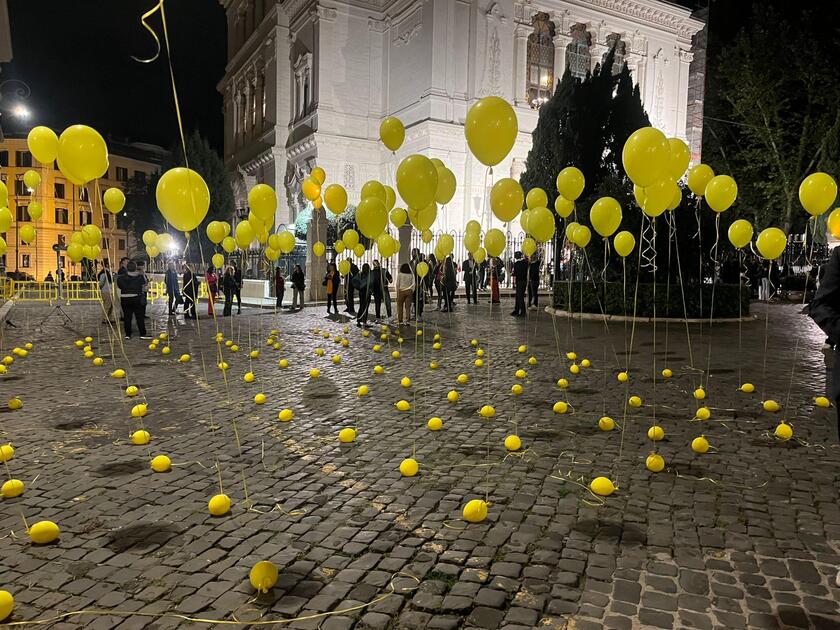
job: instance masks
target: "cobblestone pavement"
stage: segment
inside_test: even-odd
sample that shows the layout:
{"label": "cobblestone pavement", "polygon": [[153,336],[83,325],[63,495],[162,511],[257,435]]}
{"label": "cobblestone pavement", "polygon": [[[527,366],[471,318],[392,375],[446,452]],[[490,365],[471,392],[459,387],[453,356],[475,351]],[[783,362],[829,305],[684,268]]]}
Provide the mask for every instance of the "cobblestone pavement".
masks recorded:
{"label": "cobblestone pavement", "polygon": [[[738,324],[714,325],[710,356],[708,327],[691,326],[691,354],[684,325],[637,325],[629,385],[618,384],[616,359],[625,353],[624,323],[572,322],[534,312],[518,320],[485,304],[448,315],[429,312],[421,340],[408,328],[400,359],[391,358],[395,337],[374,354],[375,338],[314,308],[296,314],[250,309],[220,325],[241,351],[220,350],[230,365],[227,384],[217,366],[213,320],[170,326],[172,353],[166,357],[137,339],[113,347],[94,307],[73,305],[69,329],[45,308],[19,304],[10,315],[17,327],[5,331],[4,348],[35,343],[28,358],[17,359],[0,381],[0,400],[20,395],[25,407],[0,414],[0,436],[17,450],[6,471],[27,484],[22,497],[0,501],[0,586],[17,598],[13,621],[43,619],[68,611],[97,608],[102,614],[64,618],[53,627],[175,627],[189,623],[176,617],[122,616],[134,610],[240,622],[308,617],[319,612],[345,611],[289,624],[305,628],[838,628],[836,576],[840,530],[837,483],[840,470],[835,411],[814,407],[828,377],[820,333],[795,306],[770,306],[766,361],[764,308],[755,306],[759,320],[742,325],[744,351],[738,356]],[[131,445],[129,432],[138,428],[123,382],[108,376],[115,367],[125,368],[150,405],[143,423],[153,436],[149,447]],[[256,598],[247,573],[258,560],[272,560],[281,571],[272,591]],[[22,515],[29,523],[50,518],[62,527],[59,542],[33,547],[24,532]],[[693,421],[698,375],[691,362],[712,372],[706,387],[711,420]],[[465,501],[486,496],[491,504],[486,522],[467,525],[460,516]],[[601,506],[582,485],[601,474],[612,478],[619,487]],[[226,492],[235,502],[230,515],[211,518],[206,501],[220,490],[216,463]],[[95,367],[72,342],[89,334],[106,366]],[[783,443],[769,436],[783,416],[792,421],[795,438]],[[150,471],[150,456],[166,453],[176,465],[167,474]],[[654,447],[666,458],[665,471],[649,473],[643,462]],[[593,365],[572,376],[565,353],[574,350]],[[421,466],[417,477],[402,478],[397,467],[414,453]],[[515,432],[524,442],[519,455],[506,455],[502,440]],[[710,440],[711,452],[696,456],[688,444],[702,432]],[[646,438],[654,414],[667,435],[657,445]],[[355,444],[340,444],[336,433],[347,426],[359,428]],[[762,393],[781,402],[784,411],[774,414],[761,410]],[[599,431],[598,420],[605,412],[626,430]],[[485,352],[486,367],[474,367],[473,337]],[[349,339],[349,348],[311,332],[315,328]],[[623,411],[629,394],[642,396],[644,407]],[[492,401],[498,414],[487,421],[476,410]],[[279,329],[280,350],[264,345],[272,328]],[[431,416],[443,418],[443,430],[431,433],[425,426]],[[168,328],[158,309],[151,320],[156,334]],[[567,399],[575,412],[555,414],[552,406]],[[674,378],[652,378],[654,355],[657,371],[669,367]],[[737,392],[739,381],[755,382],[756,394]],[[281,424],[276,414],[288,406],[295,420]],[[393,404],[404,397],[413,407],[400,413]],[[434,331],[442,335],[442,350],[432,349]],[[462,394],[457,404],[446,402],[452,388]],[[565,392],[555,384],[561,375],[571,381]],[[258,391],[269,398],[263,407],[253,403]],[[525,389],[517,398],[509,392],[518,381]],[[371,394],[359,398],[355,390],[365,383]],[[455,382],[460,372],[471,376],[466,386]],[[400,386],[403,375],[413,379],[410,391]],[[242,379],[249,369],[257,376],[253,384]],[[177,363],[185,351],[193,361]],[[308,378],[317,365],[321,378]]]}

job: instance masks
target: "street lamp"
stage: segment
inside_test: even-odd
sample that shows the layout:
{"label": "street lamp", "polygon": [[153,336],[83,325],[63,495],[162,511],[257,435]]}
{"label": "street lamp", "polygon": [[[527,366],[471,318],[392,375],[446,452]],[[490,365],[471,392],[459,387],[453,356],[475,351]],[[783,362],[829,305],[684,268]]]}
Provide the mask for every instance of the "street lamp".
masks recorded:
{"label": "street lamp", "polygon": [[[23,81],[15,79],[9,79],[0,83],[0,117],[5,110],[14,118],[23,122],[31,117],[31,110],[26,106],[25,102],[31,94],[31,88]],[[2,125],[2,119],[0,118],[0,141],[4,140]],[[5,102],[7,97],[10,97],[8,104]]]}

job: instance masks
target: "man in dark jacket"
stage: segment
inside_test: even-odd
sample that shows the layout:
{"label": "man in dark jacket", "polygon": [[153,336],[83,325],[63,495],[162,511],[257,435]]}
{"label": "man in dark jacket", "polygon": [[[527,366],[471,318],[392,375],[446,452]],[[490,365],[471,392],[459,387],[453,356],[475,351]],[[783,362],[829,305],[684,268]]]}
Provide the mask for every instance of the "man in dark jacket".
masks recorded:
{"label": "man in dark jacket", "polygon": [[117,283],[121,291],[121,305],[124,316],[125,339],[130,339],[132,335],[132,318],[136,321],[140,334],[140,339],[151,339],[147,335],[144,319],[145,313],[145,303],[142,299],[145,295],[147,281],[144,273],[140,272],[134,260],[127,264],[126,273],[117,277]]}
{"label": "man in dark jacket", "polygon": [[468,305],[472,301],[473,303],[477,303],[477,275],[476,264],[472,253],[470,252],[467,259],[463,261],[462,270],[467,300]]}
{"label": "man in dark jacket", "polygon": [[178,305],[184,303],[180,291],[178,279],[178,275],[175,268],[175,263],[171,261],[167,265],[167,269],[165,275],[165,286],[168,298],[168,313],[171,315],[175,313]]}
{"label": "man in dark jacket", "polygon": [[[835,347],[840,339],[840,247],[834,247],[828,262],[824,265],[825,270],[820,286],[811,302],[809,312],[810,316],[827,335],[827,343]],[[832,372],[832,381],[829,391],[829,396],[838,411],[838,437],[840,437],[840,352],[834,351],[834,364]]]}
{"label": "man in dark jacket", "polygon": [[232,263],[234,271],[233,275],[235,286],[233,296],[235,297],[237,305],[237,314],[241,314],[241,294],[243,282],[241,266],[235,263]]}
{"label": "man in dark jacket", "polygon": [[515,305],[514,309],[511,313],[512,316],[524,316],[526,310],[525,297],[528,273],[528,263],[521,251],[516,251],[514,255],[515,263],[514,261],[512,272],[515,284]]}
{"label": "man in dark jacket", "polygon": [[346,303],[345,312],[355,315],[356,314],[355,303],[355,293],[357,282],[355,282],[355,278],[359,275],[359,268],[352,260],[350,270],[346,277],[345,293]]}
{"label": "man in dark jacket", "polygon": [[528,307],[538,309],[538,295],[540,276],[541,261],[538,253],[535,252],[527,258],[529,264],[529,268],[527,284],[528,302]]}

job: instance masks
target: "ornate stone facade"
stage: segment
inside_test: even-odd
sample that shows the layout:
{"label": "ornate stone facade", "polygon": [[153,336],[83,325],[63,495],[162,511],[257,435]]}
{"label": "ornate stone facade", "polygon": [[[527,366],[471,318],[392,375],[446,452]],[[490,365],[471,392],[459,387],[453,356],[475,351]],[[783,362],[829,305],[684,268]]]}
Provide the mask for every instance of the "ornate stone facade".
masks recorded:
{"label": "ornate stone facade", "polygon": [[[702,124],[702,80],[695,75],[704,70],[705,46],[704,23],[679,6],[654,0],[220,0],[228,13],[230,62],[219,88],[225,96],[225,162],[238,177],[237,202],[244,207],[248,176],[278,187],[278,224],[290,224],[304,207],[299,191],[301,179],[317,164],[327,169],[328,179],[345,185],[352,204],[366,180],[375,178],[392,185],[397,163],[407,154],[418,152],[443,159],[456,175],[459,187],[450,205],[438,215],[452,229],[483,215],[485,185],[500,177],[518,176],[529,149],[540,103],[532,95],[548,92],[567,68],[580,76],[593,69],[611,45],[617,45],[638,83],[652,122],[668,134],[689,140],[695,159],[699,159]],[[462,131],[467,109],[478,98],[492,93],[515,104],[521,131],[511,155],[490,173],[469,154]],[[407,127],[406,141],[394,156],[378,140],[379,122],[387,115],[397,115]],[[536,19],[544,30],[547,15],[551,29],[538,64],[529,59]]]}

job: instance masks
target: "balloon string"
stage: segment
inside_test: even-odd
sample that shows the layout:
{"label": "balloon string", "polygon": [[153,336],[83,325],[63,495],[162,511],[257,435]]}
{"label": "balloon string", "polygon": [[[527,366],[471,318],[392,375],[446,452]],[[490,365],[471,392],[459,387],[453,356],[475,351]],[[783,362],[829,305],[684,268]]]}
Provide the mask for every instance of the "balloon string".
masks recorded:
{"label": "balloon string", "polygon": [[719,239],[720,215],[721,214],[717,213],[715,223],[715,239],[713,248],[710,251],[710,255],[713,262],[713,272],[710,308],[707,360],[705,375],[705,386],[708,388],[710,377],[710,368],[713,340],[713,324],[715,297],[715,291],[719,276],[720,264],[717,258]]}
{"label": "balloon string", "polygon": [[655,234],[651,235],[652,223],[648,220],[651,219],[644,213],[642,221],[643,228],[640,237],[641,242],[643,246],[641,249],[643,251],[642,258],[643,262],[640,263],[642,268],[648,269],[655,274]]}
{"label": "balloon string", "polygon": [[141,63],[150,63],[154,61],[159,57],[161,49],[160,39],[153,28],[146,21],[152,16],[159,11],[162,13],[164,0],[159,0],[158,4],[141,16],[140,20],[142,25],[151,35],[154,40],[156,48],[156,52],[152,57],[144,59],[135,56],[131,56],[132,59]]}
{"label": "balloon string", "polygon": [[679,241],[676,223],[676,216],[675,214],[670,217],[675,237],[675,245],[674,249],[676,256],[678,274],[684,317],[687,343],[689,356],[689,364],[691,368],[692,376],[692,385],[697,384],[694,380],[695,370],[690,330],[687,313],[687,305],[685,295],[685,289],[681,266]]}

